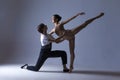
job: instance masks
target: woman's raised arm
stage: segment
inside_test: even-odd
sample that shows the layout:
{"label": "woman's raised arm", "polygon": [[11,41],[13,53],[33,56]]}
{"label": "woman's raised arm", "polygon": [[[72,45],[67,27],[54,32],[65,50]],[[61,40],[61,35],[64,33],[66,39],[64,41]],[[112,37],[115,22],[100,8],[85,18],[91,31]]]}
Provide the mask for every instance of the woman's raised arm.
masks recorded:
{"label": "woman's raised arm", "polygon": [[67,23],[75,18],[80,15],[84,15],[86,13],[82,12],[80,13],[78,13],[70,18],[66,20],[61,22],[62,25],[63,23],[63,25]]}

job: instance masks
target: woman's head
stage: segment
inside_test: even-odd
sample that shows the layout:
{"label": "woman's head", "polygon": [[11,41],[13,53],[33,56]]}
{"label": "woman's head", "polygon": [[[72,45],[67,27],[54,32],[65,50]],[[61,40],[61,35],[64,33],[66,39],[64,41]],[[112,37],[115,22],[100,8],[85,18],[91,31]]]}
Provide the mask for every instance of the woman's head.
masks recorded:
{"label": "woman's head", "polygon": [[57,22],[58,23],[62,18],[60,15],[56,14],[55,13],[52,17],[52,22],[55,23]]}
{"label": "woman's head", "polygon": [[43,23],[42,23],[38,25],[37,30],[38,32],[43,33],[47,31],[47,25],[46,25]]}

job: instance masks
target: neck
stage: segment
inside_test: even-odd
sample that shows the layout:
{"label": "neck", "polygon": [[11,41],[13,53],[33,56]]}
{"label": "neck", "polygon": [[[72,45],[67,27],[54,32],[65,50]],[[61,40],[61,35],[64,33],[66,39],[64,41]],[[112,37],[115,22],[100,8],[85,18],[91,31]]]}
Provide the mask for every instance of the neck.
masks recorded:
{"label": "neck", "polygon": [[60,23],[54,23],[55,27],[56,26]]}
{"label": "neck", "polygon": [[43,32],[44,35],[47,35],[47,32]]}

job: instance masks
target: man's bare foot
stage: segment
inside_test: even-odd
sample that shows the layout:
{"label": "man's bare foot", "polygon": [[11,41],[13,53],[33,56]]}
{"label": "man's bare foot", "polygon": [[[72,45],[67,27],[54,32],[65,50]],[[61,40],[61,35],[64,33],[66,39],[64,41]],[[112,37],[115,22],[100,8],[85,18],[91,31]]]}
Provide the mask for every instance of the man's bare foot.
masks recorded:
{"label": "man's bare foot", "polygon": [[28,64],[23,64],[25,65],[21,66],[21,70],[22,69],[28,66]]}
{"label": "man's bare foot", "polygon": [[69,72],[69,69],[63,69],[63,72]]}

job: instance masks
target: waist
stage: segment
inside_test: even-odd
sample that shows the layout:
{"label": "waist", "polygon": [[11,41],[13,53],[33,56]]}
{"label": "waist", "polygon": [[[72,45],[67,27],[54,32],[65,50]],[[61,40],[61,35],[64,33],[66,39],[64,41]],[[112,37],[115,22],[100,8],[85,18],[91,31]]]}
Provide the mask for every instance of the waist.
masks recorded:
{"label": "waist", "polygon": [[43,46],[40,47],[45,48],[51,48],[52,44],[51,43]]}
{"label": "waist", "polygon": [[66,33],[66,30],[61,30],[63,31],[59,31],[57,32],[56,30],[56,34],[59,36],[61,36]]}

